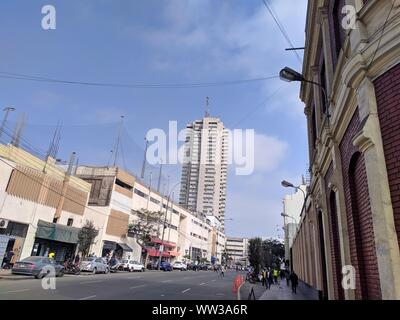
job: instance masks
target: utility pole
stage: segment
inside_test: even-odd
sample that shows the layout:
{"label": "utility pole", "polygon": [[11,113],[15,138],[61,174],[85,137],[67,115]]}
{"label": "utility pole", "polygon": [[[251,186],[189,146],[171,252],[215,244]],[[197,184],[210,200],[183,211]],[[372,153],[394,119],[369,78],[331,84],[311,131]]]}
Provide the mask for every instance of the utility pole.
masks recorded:
{"label": "utility pole", "polygon": [[157,191],[159,194],[160,190],[161,182],[162,170],[163,162],[162,164],[162,160],[160,157],[160,167],[158,180]]}
{"label": "utility pole", "polygon": [[144,179],[145,175],[145,171],[147,158],[146,158],[148,147],[148,141],[146,137],[145,139],[146,143],[145,147],[143,163],[142,168],[141,175],[141,179]]}
{"label": "utility pole", "polygon": [[164,250],[164,239],[166,224],[167,217],[168,211],[168,207],[170,199],[170,197],[168,196],[166,208],[164,220],[163,227],[161,243],[159,251],[160,251],[159,258],[158,266],[158,270],[160,270],[162,257]]}
{"label": "utility pole", "polygon": [[146,210],[148,210],[151,193],[151,189],[152,177],[152,172],[150,172],[150,178],[149,189],[149,193],[148,197],[147,202]]}
{"label": "utility pole", "polygon": [[6,113],[5,114],[1,125],[0,132],[0,138],[5,128],[6,123],[8,118],[9,112],[15,111],[16,109],[12,107],[7,107],[2,110]]}

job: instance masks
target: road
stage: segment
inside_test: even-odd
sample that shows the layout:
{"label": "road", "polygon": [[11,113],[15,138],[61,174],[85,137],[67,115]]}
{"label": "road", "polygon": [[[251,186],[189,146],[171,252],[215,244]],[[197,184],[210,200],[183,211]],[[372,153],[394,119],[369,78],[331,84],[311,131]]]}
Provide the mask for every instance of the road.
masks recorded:
{"label": "road", "polygon": [[135,273],[123,272],[112,274],[82,275],[66,275],[61,278],[56,278],[56,289],[50,289],[46,290],[42,288],[42,281],[32,278],[20,280],[0,279],[0,300],[27,300],[31,299],[48,300],[100,300],[104,299],[111,300],[115,299],[142,300],[236,300],[237,296],[232,291],[234,279],[238,273],[231,271],[226,272],[224,278],[214,271],[179,271],[167,272],[150,271],[141,273]]}

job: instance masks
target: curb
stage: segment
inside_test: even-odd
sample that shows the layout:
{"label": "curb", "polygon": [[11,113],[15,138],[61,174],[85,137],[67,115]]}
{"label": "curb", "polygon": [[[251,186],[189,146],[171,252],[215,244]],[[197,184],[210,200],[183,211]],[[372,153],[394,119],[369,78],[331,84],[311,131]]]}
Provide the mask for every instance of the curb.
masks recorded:
{"label": "curb", "polygon": [[245,281],[243,281],[241,285],[238,287],[237,296],[237,300],[241,300],[241,295],[240,291],[242,286],[247,282]]}

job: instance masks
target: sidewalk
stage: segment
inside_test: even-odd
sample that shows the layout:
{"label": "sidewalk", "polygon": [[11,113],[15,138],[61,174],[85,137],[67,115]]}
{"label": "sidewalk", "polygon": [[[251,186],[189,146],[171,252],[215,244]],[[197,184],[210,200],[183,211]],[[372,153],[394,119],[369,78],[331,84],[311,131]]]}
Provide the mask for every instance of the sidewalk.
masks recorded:
{"label": "sidewalk", "polygon": [[282,280],[280,284],[276,285],[272,285],[270,290],[266,290],[258,300],[318,300],[318,292],[314,289],[309,287],[303,282],[299,281],[299,285],[297,289],[297,294],[292,293],[291,285],[289,288],[286,284],[286,280]]}

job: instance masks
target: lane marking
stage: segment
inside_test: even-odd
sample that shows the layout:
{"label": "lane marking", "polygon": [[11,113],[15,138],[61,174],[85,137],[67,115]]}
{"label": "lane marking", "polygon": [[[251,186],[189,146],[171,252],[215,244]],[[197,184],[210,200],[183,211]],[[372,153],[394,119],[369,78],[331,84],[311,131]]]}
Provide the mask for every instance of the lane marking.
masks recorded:
{"label": "lane marking", "polygon": [[224,296],[226,294],[221,293],[217,293],[216,296]]}
{"label": "lane marking", "polygon": [[139,285],[131,287],[128,289],[133,289],[147,286],[143,284],[144,285]]}
{"label": "lane marking", "polygon": [[203,282],[203,283],[200,284],[200,286],[207,284]]}
{"label": "lane marking", "polygon": [[172,280],[166,280],[162,281],[162,283],[165,283],[172,282]]}
{"label": "lane marking", "polygon": [[17,290],[13,290],[11,291],[0,292],[0,294],[4,294],[13,293],[24,292],[32,290],[30,289],[21,289]]}
{"label": "lane marking", "polygon": [[182,293],[185,293],[189,291],[190,290],[192,289],[190,288],[183,290]]}
{"label": "lane marking", "polygon": [[95,296],[97,295],[93,295],[91,296],[85,297],[78,300],[87,300],[93,298],[97,297]]}
{"label": "lane marking", "polygon": [[210,281],[214,282],[217,281],[215,280],[217,279],[214,279]]}

